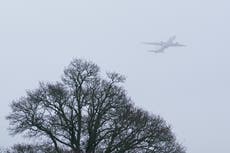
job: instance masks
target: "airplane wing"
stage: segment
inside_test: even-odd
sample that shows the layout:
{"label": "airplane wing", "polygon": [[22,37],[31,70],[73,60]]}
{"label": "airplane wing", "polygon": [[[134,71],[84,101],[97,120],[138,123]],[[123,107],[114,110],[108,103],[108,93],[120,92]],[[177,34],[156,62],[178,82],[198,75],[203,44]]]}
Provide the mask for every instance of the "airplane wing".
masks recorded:
{"label": "airplane wing", "polygon": [[187,46],[179,43],[174,43],[169,46],[176,47],[183,47]]}
{"label": "airplane wing", "polygon": [[161,42],[142,42],[145,44],[149,45],[153,45],[162,46],[164,44]]}
{"label": "airplane wing", "polygon": [[149,50],[149,52],[162,53],[163,53],[165,48],[161,47],[163,48],[161,48],[157,50]]}

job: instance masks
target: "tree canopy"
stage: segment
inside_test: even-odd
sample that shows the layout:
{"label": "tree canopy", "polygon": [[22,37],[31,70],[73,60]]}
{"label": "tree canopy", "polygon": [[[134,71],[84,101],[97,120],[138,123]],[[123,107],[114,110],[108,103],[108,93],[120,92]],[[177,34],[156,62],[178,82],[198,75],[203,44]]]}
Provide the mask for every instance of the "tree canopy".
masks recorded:
{"label": "tree canopy", "polygon": [[23,134],[28,137],[43,138],[43,140],[50,141],[57,152],[62,152],[61,148],[66,148],[76,153],[155,153],[185,153],[184,149],[181,145],[177,143],[176,139],[169,126],[160,116],[154,115],[135,106],[132,101],[127,95],[126,91],[122,85],[126,78],[118,73],[107,73],[104,77],[100,72],[100,68],[95,64],[89,61],[78,59],[74,59],[69,66],[65,68],[61,81],[53,83],[49,83],[40,82],[38,88],[33,90],[27,91],[26,96],[20,98],[11,103],[11,112],[7,117],[10,123],[9,131],[12,135]]}

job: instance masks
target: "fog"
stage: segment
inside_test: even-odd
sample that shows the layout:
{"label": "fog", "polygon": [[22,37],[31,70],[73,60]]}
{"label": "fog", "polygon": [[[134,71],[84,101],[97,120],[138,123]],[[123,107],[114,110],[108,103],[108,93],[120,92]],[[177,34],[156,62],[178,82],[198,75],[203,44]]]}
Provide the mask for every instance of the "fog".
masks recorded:
{"label": "fog", "polygon": [[[103,71],[115,71],[125,75],[127,79],[124,87],[137,106],[141,107],[155,114],[161,115],[171,126],[178,139],[187,149],[187,153],[205,153],[230,152],[228,144],[230,140],[230,118],[229,104],[230,96],[230,59],[229,44],[230,28],[230,5],[228,1],[224,0],[203,1],[195,0],[186,1],[178,0],[171,1],[167,0],[160,1],[144,0],[120,0],[74,1],[46,0],[35,1],[23,0],[19,1],[15,0],[5,1],[1,0],[0,5],[0,68],[1,72],[0,83],[0,96],[1,100],[0,117],[0,146],[8,146],[25,140],[22,136],[11,137],[7,130],[9,122],[4,118],[10,113],[10,102],[25,95],[25,90],[37,88],[39,81],[59,81],[63,70],[74,57],[90,60],[99,65]],[[142,45],[142,41],[165,41],[172,35],[176,35],[178,42],[188,45],[181,48],[168,48],[162,55],[148,52],[151,46]]]}

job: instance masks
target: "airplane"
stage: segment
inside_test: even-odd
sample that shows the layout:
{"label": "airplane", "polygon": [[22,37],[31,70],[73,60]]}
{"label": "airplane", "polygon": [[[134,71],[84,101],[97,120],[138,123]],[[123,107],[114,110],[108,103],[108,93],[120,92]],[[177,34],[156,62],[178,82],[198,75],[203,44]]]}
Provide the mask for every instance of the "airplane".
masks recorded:
{"label": "airplane", "polygon": [[151,45],[160,46],[160,48],[156,50],[149,50],[149,52],[162,53],[164,52],[164,50],[170,47],[185,47],[186,45],[181,44],[177,42],[174,42],[174,41],[176,38],[176,36],[174,36],[170,37],[166,42],[160,41],[162,42],[143,42],[144,44]]}

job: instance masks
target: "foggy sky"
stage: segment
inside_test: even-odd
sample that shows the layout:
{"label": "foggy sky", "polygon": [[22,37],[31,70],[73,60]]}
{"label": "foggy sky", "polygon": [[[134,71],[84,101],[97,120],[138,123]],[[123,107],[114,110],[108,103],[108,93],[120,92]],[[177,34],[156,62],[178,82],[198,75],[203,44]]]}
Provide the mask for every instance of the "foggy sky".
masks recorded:
{"label": "foggy sky", "polygon": [[[66,1],[54,0],[41,0],[37,1],[25,0],[0,0],[0,96],[1,100],[0,115],[0,146],[8,146],[24,140],[19,136],[15,137],[9,136],[7,129],[8,123],[4,117],[10,113],[9,103],[13,100],[25,95],[26,90],[38,87],[38,81],[59,81],[64,69],[74,57],[87,59],[93,61],[101,67],[102,71],[115,71],[125,75],[127,80],[124,86],[136,105],[161,116],[171,125],[178,139],[187,149],[187,153],[205,153],[230,152],[229,144],[230,140],[230,103],[230,59],[230,49],[229,45],[230,35],[230,3],[226,0],[191,0],[187,1],[181,0],[102,0],[92,1],[86,0],[82,1],[70,0]],[[152,47],[140,43],[144,41],[158,41],[167,40],[171,35],[176,35],[178,42],[188,45],[188,47],[167,49],[164,54],[157,54],[146,52]]]}

